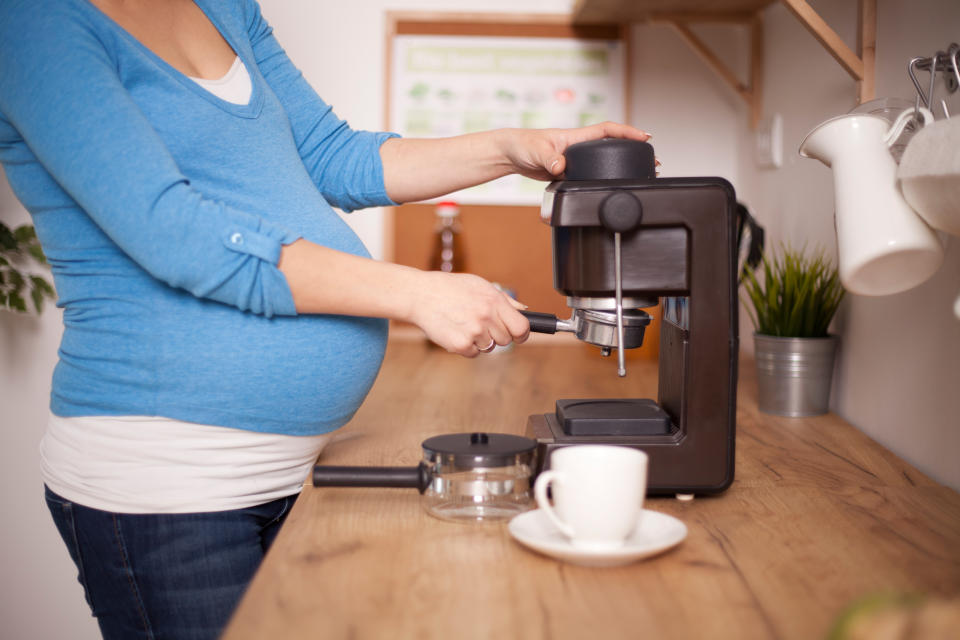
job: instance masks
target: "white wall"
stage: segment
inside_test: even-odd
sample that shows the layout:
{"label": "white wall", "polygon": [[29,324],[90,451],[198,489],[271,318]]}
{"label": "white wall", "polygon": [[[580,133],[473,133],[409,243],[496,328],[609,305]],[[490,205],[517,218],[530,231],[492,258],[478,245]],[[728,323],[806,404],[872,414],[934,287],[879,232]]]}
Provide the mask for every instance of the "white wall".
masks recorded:
{"label": "white wall", "polygon": [[[950,236],[944,264],[931,280],[903,294],[877,298],[848,295],[833,327],[842,339],[832,404],[834,411],[923,471],[951,487],[960,488],[960,392],[960,322],[951,313],[952,300],[960,293],[960,238]],[[778,3],[765,10],[765,48],[764,111],[783,115],[785,163],[780,170],[754,169],[748,153],[743,158],[742,195],[767,229],[770,243],[819,244],[835,255],[832,174],[818,161],[800,158],[796,151],[804,135],[820,122],[855,107],[855,83],[795,19]],[[960,3],[950,0],[882,0],[878,1],[877,96],[913,98],[915,92],[906,72],[907,62],[915,56],[928,56],[960,40]],[[856,2],[811,2],[852,48],[855,44]],[[960,94],[954,94],[949,102],[952,114],[960,112]],[[742,332],[743,343],[750,349],[750,329]],[[752,137],[745,133],[743,147],[748,148]]]}
{"label": "white wall", "polygon": [[[42,316],[24,316],[0,310],[0,508],[5,515],[0,542],[0,564],[3,568],[3,578],[0,584],[0,638],[60,638],[91,639],[99,637],[98,628],[84,600],[83,591],[76,579],[77,573],[46,509],[38,463],[38,445],[45,427],[49,401],[50,379],[56,361],[63,313],[48,303]],[[12,228],[30,222],[29,216],[14,197],[0,167],[0,221]]]}
{"label": "white wall", "polygon": [[[690,176],[722,176],[737,188],[741,182],[741,168],[738,163],[747,123],[742,99],[710,70],[670,27],[639,25],[632,29],[633,63],[633,87],[631,123],[653,134],[651,141],[661,164],[661,177]],[[745,29],[738,27],[702,26],[695,28],[696,33],[736,71],[746,80],[748,43]]]}

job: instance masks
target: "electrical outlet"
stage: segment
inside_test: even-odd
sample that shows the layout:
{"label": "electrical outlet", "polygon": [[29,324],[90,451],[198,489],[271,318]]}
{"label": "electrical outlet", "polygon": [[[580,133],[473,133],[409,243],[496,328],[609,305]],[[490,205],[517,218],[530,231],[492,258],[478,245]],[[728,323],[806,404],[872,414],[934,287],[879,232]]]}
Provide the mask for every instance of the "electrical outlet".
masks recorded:
{"label": "electrical outlet", "polygon": [[765,119],[760,122],[754,135],[755,157],[758,167],[772,169],[781,167],[783,155],[782,148],[782,119],[780,114],[775,114],[771,117]]}

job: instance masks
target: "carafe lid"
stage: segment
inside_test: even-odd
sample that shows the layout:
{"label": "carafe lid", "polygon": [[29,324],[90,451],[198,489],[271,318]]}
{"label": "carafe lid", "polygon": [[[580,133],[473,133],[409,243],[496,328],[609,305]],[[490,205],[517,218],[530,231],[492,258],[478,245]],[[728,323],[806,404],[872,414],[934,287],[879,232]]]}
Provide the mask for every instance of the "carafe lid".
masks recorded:
{"label": "carafe lid", "polygon": [[573,181],[617,179],[655,179],[656,171],[654,149],[649,143],[636,140],[606,138],[571,145],[565,152],[566,164],[565,179]]}
{"label": "carafe lid", "polygon": [[421,444],[426,458],[435,463],[451,465],[466,469],[481,467],[498,467],[514,465],[519,461],[517,456],[526,457],[532,456],[537,444],[535,440],[510,434],[474,432],[441,435],[429,438]]}

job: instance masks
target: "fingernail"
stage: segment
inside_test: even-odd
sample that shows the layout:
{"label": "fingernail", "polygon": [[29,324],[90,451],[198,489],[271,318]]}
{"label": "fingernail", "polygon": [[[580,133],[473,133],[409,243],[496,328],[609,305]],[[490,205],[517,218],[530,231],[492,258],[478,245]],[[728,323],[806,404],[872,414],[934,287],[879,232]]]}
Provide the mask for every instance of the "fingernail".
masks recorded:
{"label": "fingernail", "polygon": [[550,173],[555,173],[555,169],[558,164],[559,164],[560,160],[556,159],[551,165],[549,169]]}

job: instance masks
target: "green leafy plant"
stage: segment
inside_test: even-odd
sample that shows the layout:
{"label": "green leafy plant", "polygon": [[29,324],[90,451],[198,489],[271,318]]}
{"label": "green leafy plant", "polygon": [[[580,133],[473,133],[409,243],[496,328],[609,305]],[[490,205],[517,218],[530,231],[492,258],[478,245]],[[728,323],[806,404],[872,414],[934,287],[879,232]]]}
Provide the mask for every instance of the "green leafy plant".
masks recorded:
{"label": "green leafy plant", "polygon": [[[758,334],[781,337],[827,337],[828,327],[845,293],[840,282],[837,269],[820,252],[808,258],[803,250],[784,248],[779,257],[771,260],[764,254],[761,265],[745,268],[743,281],[746,293],[747,309]],[[759,281],[758,274],[762,270],[763,284]]]}
{"label": "green leafy plant", "polygon": [[12,230],[0,221],[0,308],[24,313],[28,311],[26,299],[32,300],[34,311],[41,313],[45,299],[55,299],[54,287],[43,277],[22,269],[32,263],[46,266],[47,262],[35,233],[34,227],[30,225],[23,225]]}

